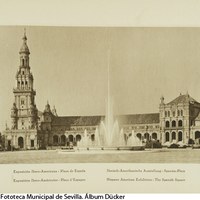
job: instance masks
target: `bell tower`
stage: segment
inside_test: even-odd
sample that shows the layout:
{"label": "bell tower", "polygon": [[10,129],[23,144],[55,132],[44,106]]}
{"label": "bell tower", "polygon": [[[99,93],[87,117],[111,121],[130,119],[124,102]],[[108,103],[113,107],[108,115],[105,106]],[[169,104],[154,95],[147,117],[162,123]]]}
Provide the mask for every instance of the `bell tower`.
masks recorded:
{"label": "bell tower", "polygon": [[28,47],[27,42],[26,32],[24,30],[23,42],[19,52],[20,58],[20,64],[18,70],[16,74],[16,85],[14,89],[13,88],[14,98],[14,102],[13,106],[11,110],[12,125],[12,129],[37,129],[38,119],[38,112],[35,103],[35,97],[36,93],[34,89],[33,88],[33,80],[34,82],[33,76],[30,70],[29,59],[30,52]]}

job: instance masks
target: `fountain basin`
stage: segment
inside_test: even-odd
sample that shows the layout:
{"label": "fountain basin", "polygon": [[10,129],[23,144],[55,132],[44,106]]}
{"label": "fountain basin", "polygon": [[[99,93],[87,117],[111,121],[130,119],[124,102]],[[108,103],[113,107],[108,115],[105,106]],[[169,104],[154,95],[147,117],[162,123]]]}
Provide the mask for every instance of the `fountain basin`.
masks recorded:
{"label": "fountain basin", "polygon": [[114,146],[109,147],[103,146],[105,147],[78,147],[74,149],[77,151],[138,151],[145,150],[145,147],[143,146],[126,146],[112,147]]}

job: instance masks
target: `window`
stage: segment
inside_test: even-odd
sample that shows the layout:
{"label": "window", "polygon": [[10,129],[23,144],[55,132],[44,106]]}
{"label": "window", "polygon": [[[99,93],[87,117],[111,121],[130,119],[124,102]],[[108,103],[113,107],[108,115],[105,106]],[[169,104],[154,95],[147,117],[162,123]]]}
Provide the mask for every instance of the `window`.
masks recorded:
{"label": "window", "polygon": [[173,111],[173,117],[175,117],[175,111]]}
{"label": "window", "polygon": [[178,132],[178,141],[182,141],[182,132]]}
{"label": "window", "polygon": [[165,117],[167,117],[167,111],[165,111]]}
{"label": "window", "polygon": [[168,111],[168,117],[170,117],[170,111]]}
{"label": "window", "polygon": [[166,132],[165,135],[165,141],[168,142],[169,140],[169,132]]}
{"label": "window", "polygon": [[176,121],[174,119],[172,122],[172,127],[176,127]]}
{"label": "window", "polygon": [[172,132],[172,140],[176,140],[176,133],[174,132]]}
{"label": "window", "polygon": [[21,105],[24,105],[25,103],[24,99],[21,100]]}
{"label": "window", "polygon": [[170,125],[169,121],[166,121],[165,124],[166,127],[169,127]]}
{"label": "window", "polygon": [[179,120],[178,122],[178,126],[181,127],[182,127],[182,120]]}
{"label": "window", "polygon": [[180,110],[178,110],[178,116],[180,116]]}
{"label": "window", "polygon": [[183,116],[183,110],[181,110],[181,116]]}

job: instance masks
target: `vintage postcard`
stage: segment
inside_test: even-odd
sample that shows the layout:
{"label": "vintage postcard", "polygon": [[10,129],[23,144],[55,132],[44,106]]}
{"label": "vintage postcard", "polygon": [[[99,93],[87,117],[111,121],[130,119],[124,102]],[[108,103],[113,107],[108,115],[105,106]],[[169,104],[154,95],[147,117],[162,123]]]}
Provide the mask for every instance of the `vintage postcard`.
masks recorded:
{"label": "vintage postcard", "polygon": [[0,164],[3,188],[4,192],[32,192],[36,193],[45,192],[57,192],[130,193],[196,193],[200,192],[198,185],[198,175],[200,160],[200,93],[198,92],[200,71],[200,27],[152,27],[122,26],[118,25],[112,26],[50,25],[26,24],[1,24],[0,29],[0,64],[2,73],[0,75],[0,114]]}

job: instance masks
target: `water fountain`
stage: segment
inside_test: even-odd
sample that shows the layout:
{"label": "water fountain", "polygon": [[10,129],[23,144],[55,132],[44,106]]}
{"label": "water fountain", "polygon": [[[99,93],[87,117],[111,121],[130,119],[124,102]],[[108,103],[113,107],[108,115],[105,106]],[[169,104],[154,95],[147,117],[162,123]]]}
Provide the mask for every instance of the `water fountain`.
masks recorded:
{"label": "water fountain", "polygon": [[127,136],[124,133],[124,131],[122,127],[121,130],[118,122],[118,118],[114,117],[113,108],[113,100],[111,96],[110,89],[110,51],[108,51],[108,85],[107,83],[108,88],[107,92],[106,111],[105,120],[101,120],[99,127],[96,128],[94,136],[94,141],[92,145],[91,140],[87,135],[87,131],[85,130],[82,143],[80,143],[80,146],[85,147],[87,147],[87,149],[97,149],[95,148],[106,150],[104,149],[111,150],[123,150],[121,149],[127,150],[140,149],[144,149],[142,143],[139,138],[135,135],[134,131],[133,129],[131,135]]}
{"label": "water fountain", "polygon": [[[143,149],[143,147],[142,143],[138,137],[135,134],[133,130],[132,131],[131,135],[127,137],[124,133],[124,131],[122,127],[121,130],[118,122],[118,118],[114,117],[113,108],[113,100],[111,96],[110,89],[110,51],[108,51],[108,85],[107,83],[108,88],[107,92],[106,111],[105,120],[102,120],[99,126],[95,131],[95,141],[93,146],[103,149],[119,149],[117,150],[124,149]],[[84,138],[83,138],[85,141],[86,136],[84,132]],[[91,146],[88,142],[88,147]]]}

